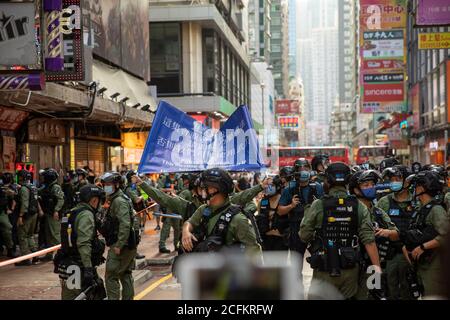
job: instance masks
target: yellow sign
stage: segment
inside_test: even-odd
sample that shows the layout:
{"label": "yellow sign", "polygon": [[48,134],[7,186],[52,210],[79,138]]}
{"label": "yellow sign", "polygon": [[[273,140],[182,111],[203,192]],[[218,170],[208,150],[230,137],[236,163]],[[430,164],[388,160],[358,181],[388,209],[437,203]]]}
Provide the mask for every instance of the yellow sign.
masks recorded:
{"label": "yellow sign", "polygon": [[419,44],[419,49],[445,49],[450,48],[450,32],[438,32],[436,33],[419,33],[419,39],[418,46]]}
{"label": "yellow sign", "polygon": [[143,131],[145,132],[127,132],[122,134],[122,147],[129,148],[131,148],[144,149],[145,145],[149,132]]}

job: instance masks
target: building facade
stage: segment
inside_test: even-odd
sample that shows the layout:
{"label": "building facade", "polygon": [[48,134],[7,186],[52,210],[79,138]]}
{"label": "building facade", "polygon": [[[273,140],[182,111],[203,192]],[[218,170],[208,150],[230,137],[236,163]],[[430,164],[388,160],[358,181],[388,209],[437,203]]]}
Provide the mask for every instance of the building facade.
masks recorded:
{"label": "building facade", "polygon": [[270,26],[271,40],[271,44],[270,63],[273,68],[272,72],[274,77],[277,98],[283,98],[287,96],[288,84],[289,59],[288,12],[288,8],[287,3],[283,0],[273,0],[271,4],[271,22]]}

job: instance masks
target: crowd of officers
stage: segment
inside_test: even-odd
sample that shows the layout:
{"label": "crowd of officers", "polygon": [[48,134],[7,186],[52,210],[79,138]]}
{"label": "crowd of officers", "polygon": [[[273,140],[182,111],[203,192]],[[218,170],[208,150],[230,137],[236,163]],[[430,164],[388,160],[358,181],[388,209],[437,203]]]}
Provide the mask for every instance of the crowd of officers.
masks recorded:
{"label": "crowd of officers", "polygon": [[[14,183],[12,175],[4,174],[2,178],[2,199],[0,209],[0,228],[8,256],[15,257],[12,225],[16,228],[21,255],[35,251],[38,247],[33,241],[39,219],[42,246],[47,247],[61,243],[61,248],[53,258],[51,253],[44,258],[53,260],[61,281],[63,299],[74,299],[83,294],[89,299],[134,299],[132,271],[136,258],[142,257],[137,252],[145,216],[138,214],[146,211],[150,200],[157,203],[156,215],[163,216],[159,247],[160,253],[169,253],[166,243],[171,227],[174,231],[174,249],[179,255],[191,252],[210,252],[230,248],[250,254],[260,254],[265,251],[294,251],[304,256],[313,269],[313,281],[309,292],[315,292],[314,286],[324,282],[335,287],[345,299],[416,299],[421,296],[442,296],[444,290],[442,261],[449,224],[450,193],[447,193],[447,170],[441,166],[413,164],[412,168],[399,164],[395,158],[385,158],[376,170],[370,163],[351,167],[343,163],[330,163],[327,155],[318,155],[310,162],[303,158],[296,160],[293,166],[280,168],[278,175],[271,176],[261,181],[258,174],[231,174],[219,167],[198,173],[160,175],[156,180],[131,170],[123,173],[109,172],[97,178],[84,169],[78,169],[73,176],[65,177],[62,187],[57,183],[58,173],[50,168],[41,171],[39,190],[32,183],[31,173],[23,170],[18,173],[18,184]],[[73,265],[80,268],[81,285],[76,286],[73,280]],[[106,261],[104,283],[95,269]],[[31,265],[35,260],[23,260],[17,265]],[[373,274],[382,281],[370,282]],[[107,258],[103,259],[105,247],[109,247]],[[10,218],[15,211],[16,220]],[[308,298],[316,298],[313,293]]]}

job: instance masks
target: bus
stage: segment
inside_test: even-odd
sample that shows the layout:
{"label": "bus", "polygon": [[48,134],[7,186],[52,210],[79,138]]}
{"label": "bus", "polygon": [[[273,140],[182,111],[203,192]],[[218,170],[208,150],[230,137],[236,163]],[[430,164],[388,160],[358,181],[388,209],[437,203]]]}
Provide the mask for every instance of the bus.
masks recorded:
{"label": "bus", "polygon": [[322,154],[327,154],[329,157],[331,163],[336,162],[343,162],[350,165],[350,148],[343,146],[306,146],[304,147],[278,147],[278,153],[279,157],[278,162],[279,167],[289,166],[293,166],[294,161],[300,158],[306,158],[310,163],[312,159],[315,155]]}
{"label": "bus", "polygon": [[389,153],[389,149],[387,146],[383,146],[379,145],[381,146],[360,146],[357,151],[355,157],[355,163],[358,165],[368,162],[375,164],[373,165],[378,165]]}

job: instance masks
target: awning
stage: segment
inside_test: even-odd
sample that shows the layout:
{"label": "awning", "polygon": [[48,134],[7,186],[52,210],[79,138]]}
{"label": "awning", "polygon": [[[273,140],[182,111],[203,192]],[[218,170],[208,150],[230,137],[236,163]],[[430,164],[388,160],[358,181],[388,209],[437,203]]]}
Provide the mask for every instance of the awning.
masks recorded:
{"label": "awning", "polygon": [[149,104],[151,109],[155,110],[157,106],[155,99],[149,94],[149,88],[144,81],[134,77],[119,69],[111,67],[94,59],[92,70],[93,76],[92,74],[93,81],[99,82],[98,90],[103,87],[107,88],[105,95],[110,96],[116,92],[121,94],[117,98],[118,101],[127,96],[130,99],[126,102],[128,106],[132,106],[138,103],[142,104],[138,109],[142,108],[144,105]]}

